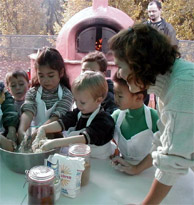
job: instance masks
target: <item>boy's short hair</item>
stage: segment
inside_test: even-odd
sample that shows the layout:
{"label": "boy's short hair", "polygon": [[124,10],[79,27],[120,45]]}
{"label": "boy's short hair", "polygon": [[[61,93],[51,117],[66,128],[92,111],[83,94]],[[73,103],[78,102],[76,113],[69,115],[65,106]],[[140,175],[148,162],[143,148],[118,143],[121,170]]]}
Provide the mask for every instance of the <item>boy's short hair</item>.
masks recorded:
{"label": "boy's short hair", "polygon": [[12,72],[7,73],[6,76],[5,81],[6,79],[6,85],[8,88],[10,80],[12,77],[16,78],[20,76],[24,77],[27,82],[29,83],[29,79],[28,75],[25,71],[21,69],[22,70],[16,70]]}
{"label": "boy's short hair", "polygon": [[95,100],[100,97],[102,97],[104,100],[107,95],[108,89],[108,85],[106,80],[104,76],[99,72],[89,71],[85,71],[87,72],[82,73],[73,81],[72,86],[72,91],[77,91],[88,90],[92,96]]}
{"label": "boy's short hair", "polygon": [[[114,75],[113,76],[113,80],[112,78],[113,82],[117,83],[122,86],[124,86],[128,88],[129,88],[129,87],[126,80],[122,79],[123,78],[118,78],[117,72],[116,71]],[[130,90],[129,91],[132,95],[143,94],[143,99],[145,99],[147,95],[147,90],[136,92],[138,93],[131,93]]]}
{"label": "boy's short hair", "polygon": [[107,60],[105,54],[99,51],[96,51],[88,53],[85,57],[82,58],[82,65],[85,62],[97,62],[100,68],[101,73],[102,72],[106,72],[107,70],[107,63],[108,65]]}

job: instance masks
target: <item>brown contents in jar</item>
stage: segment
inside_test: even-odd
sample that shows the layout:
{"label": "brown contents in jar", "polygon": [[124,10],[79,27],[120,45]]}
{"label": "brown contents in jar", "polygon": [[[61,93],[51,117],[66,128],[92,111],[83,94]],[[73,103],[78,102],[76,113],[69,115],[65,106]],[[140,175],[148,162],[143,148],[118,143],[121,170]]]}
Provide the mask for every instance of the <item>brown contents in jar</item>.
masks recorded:
{"label": "brown contents in jar", "polygon": [[82,174],[81,181],[81,186],[84,186],[88,184],[90,176],[90,163],[86,162],[85,163],[85,169]]}
{"label": "brown contents in jar", "polygon": [[28,204],[31,205],[54,205],[54,190],[53,186],[47,185],[39,185],[41,184],[33,185],[31,184],[28,189]]}

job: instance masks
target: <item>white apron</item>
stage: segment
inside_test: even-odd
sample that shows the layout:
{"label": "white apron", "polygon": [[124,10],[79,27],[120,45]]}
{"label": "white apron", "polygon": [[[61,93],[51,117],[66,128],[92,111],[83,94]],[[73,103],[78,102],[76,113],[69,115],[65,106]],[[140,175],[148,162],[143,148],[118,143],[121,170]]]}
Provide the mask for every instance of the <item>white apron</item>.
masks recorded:
{"label": "white apron", "polygon": [[144,104],[145,117],[147,125],[149,129],[143,131],[131,137],[133,138],[126,140],[124,137],[121,132],[120,128],[124,118],[125,118],[126,110],[125,111],[121,111],[119,115],[116,123],[115,128],[114,138],[123,157],[130,163],[134,165],[138,164],[141,161],[149,154],[152,146],[153,135],[152,128],[152,122],[150,109],[146,106]]}
{"label": "white apron", "polygon": [[[32,124],[32,126],[40,126],[46,122],[49,118],[53,110],[55,109],[57,102],[55,102],[55,104],[49,109],[46,108],[46,106],[45,102],[41,99],[42,93],[42,87],[41,85],[38,89],[36,96],[37,110],[37,114],[34,118]],[[61,100],[63,95],[63,91],[61,86],[59,84],[58,91],[58,96],[59,100]]]}
{"label": "white apron", "polygon": [[[98,146],[89,144],[89,145],[91,149],[91,157],[101,159],[106,159],[112,154],[111,147],[111,143],[109,142],[101,146]],[[84,128],[80,130],[75,130],[75,127],[71,127],[67,130],[66,135],[68,137],[78,135],[80,135],[80,132],[84,131],[86,129]],[[98,107],[91,115],[88,120],[86,124],[86,127],[88,127],[91,123],[95,117],[98,113],[100,109],[100,107]],[[68,149],[64,148],[60,151],[66,154],[67,150]],[[79,112],[78,115],[78,120],[79,120],[81,116],[81,112]]]}

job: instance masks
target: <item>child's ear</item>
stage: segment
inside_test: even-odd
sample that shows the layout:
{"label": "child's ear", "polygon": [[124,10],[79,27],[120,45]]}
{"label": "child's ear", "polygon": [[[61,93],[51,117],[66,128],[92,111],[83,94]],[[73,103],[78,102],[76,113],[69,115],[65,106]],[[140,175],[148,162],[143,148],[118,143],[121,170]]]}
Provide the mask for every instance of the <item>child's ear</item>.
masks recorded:
{"label": "child's ear", "polygon": [[103,103],[101,102],[105,99],[102,97],[98,97],[96,101],[98,102],[96,103]]}
{"label": "child's ear", "polygon": [[64,70],[61,70],[60,74],[60,78],[64,76]]}
{"label": "child's ear", "polygon": [[139,102],[144,100],[144,95],[142,93],[138,93],[140,94],[137,94],[136,101]]}

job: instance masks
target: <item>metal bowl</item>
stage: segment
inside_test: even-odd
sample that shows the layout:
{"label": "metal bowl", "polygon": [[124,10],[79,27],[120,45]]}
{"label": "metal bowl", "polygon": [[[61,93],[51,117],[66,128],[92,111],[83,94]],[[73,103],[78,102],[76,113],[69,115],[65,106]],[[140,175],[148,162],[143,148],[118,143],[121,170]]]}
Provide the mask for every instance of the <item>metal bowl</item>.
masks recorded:
{"label": "metal bowl", "polygon": [[17,173],[25,174],[25,170],[29,170],[33,167],[39,165],[44,165],[44,159],[46,159],[50,156],[48,155],[53,155],[53,154],[58,152],[60,150],[56,149],[55,149],[41,153],[22,153],[6,151],[6,150],[0,148],[0,152],[1,158],[4,162],[5,165],[11,170]]}

